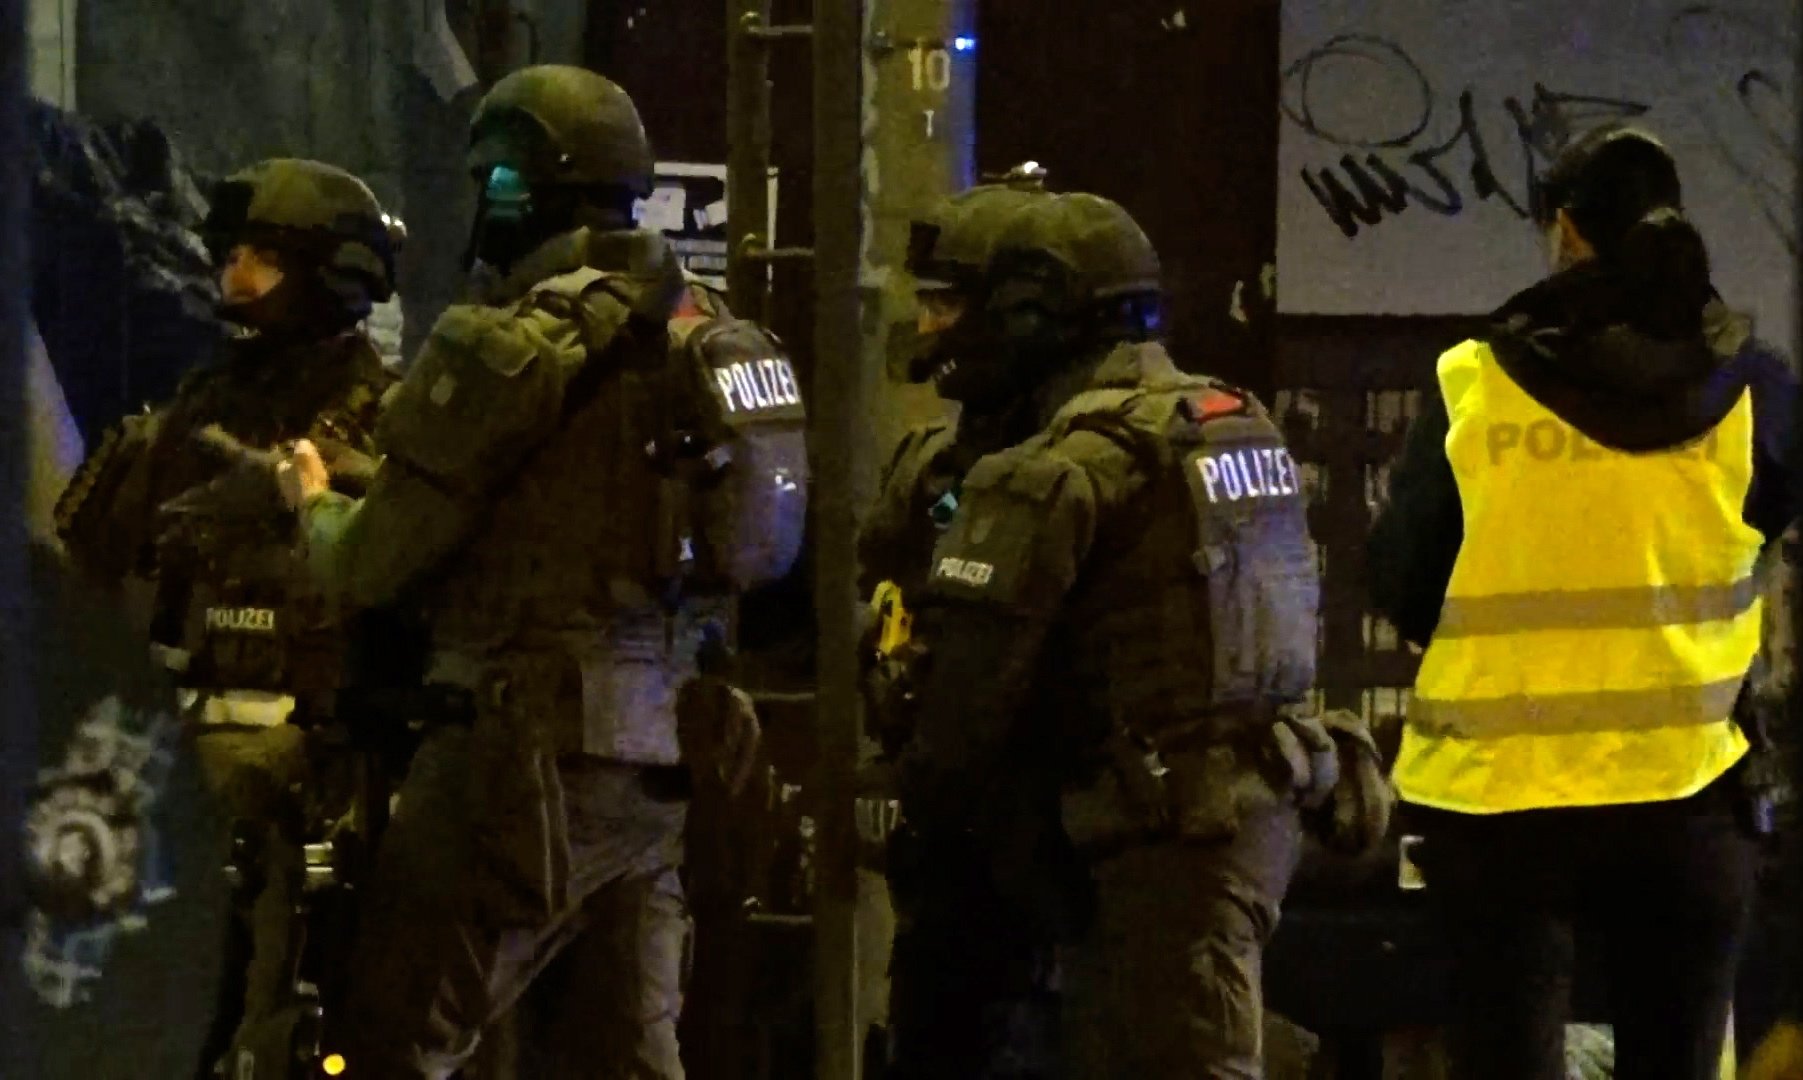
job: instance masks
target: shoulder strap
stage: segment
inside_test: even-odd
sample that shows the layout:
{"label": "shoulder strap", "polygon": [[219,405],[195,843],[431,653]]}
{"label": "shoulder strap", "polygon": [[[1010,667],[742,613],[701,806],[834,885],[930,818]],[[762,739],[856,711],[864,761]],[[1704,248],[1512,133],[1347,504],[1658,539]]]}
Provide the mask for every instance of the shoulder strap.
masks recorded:
{"label": "shoulder strap", "polygon": [[[533,287],[520,302],[518,311],[536,304],[574,322],[580,327],[586,351],[585,359],[566,387],[562,417],[565,422],[592,401],[612,365],[608,361],[619,357],[619,348],[630,335],[649,329],[647,320],[635,317],[635,300],[619,275],[587,266],[546,280]],[[622,325],[605,335],[595,326],[588,307],[588,300],[595,292],[606,292],[625,308],[627,315]]]}
{"label": "shoulder strap", "polygon": [[1053,445],[1072,433],[1084,431],[1099,435],[1118,445],[1152,476],[1169,465],[1171,457],[1167,442],[1161,404],[1169,395],[1142,387],[1094,389],[1080,393],[1055,414],[1045,433],[1048,440]]}
{"label": "shoulder strap", "polygon": [[[633,301],[617,276],[591,267],[584,267],[549,279],[532,288],[514,307],[518,312],[535,303],[581,325],[586,352],[578,371],[567,382],[558,424],[547,427],[536,444],[505,477],[498,480],[498,486],[508,486],[531,469],[553,443],[553,436],[596,397],[621,350],[633,333],[643,331],[645,320],[632,317]],[[585,302],[596,291],[606,291],[625,306],[629,314],[620,327],[604,341],[599,341]],[[670,366],[665,358],[665,370]]]}

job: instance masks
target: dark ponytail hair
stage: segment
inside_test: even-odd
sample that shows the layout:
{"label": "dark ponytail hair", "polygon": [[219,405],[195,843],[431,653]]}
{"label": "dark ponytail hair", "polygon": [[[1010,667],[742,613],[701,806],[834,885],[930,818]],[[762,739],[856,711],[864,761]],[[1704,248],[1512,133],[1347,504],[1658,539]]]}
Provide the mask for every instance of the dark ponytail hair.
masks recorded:
{"label": "dark ponytail hair", "polygon": [[1708,252],[1699,231],[1683,216],[1681,188],[1675,162],[1662,144],[1647,132],[1613,124],[1588,133],[1565,150],[1540,182],[1536,194],[1536,212],[1543,224],[1550,224],[1563,209],[1604,266],[1622,286],[1630,324],[1654,336],[1668,338],[1692,336],[1701,331],[1703,307],[1714,298]]}

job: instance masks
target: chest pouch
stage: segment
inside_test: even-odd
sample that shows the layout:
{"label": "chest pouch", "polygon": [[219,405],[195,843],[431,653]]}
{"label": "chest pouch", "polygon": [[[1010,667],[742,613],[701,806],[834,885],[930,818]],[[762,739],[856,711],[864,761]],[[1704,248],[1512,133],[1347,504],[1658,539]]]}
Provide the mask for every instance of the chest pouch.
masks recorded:
{"label": "chest pouch", "polygon": [[341,629],[333,627],[324,599],[286,548],[265,545],[234,551],[229,572],[194,581],[187,602],[183,639],[191,655],[187,678],[189,685],[217,689],[244,689],[296,694],[330,690],[338,685],[342,676],[343,650]]}
{"label": "chest pouch", "polygon": [[1172,434],[1191,494],[1197,522],[1194,563],[1206,581],[1212,648],[1214,706],[1298,700],[1312,687],[1315,675],[1319,581],[1298,466],[1269,420],[1245,410],[1212,413],[1208,404],[1181,412]]}

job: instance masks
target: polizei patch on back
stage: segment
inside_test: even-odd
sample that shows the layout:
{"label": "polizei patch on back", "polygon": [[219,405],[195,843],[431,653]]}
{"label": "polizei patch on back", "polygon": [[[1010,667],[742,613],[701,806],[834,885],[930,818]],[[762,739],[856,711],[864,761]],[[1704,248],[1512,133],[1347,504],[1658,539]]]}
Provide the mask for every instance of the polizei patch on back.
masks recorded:
{"label": "polizei patch on back", "polygon": [[277,614],[274,609],[251,607],[208,607],[205,612],[205,628],[210,632],[274,634],[277,629]]}
{"label": "polizei patch on back", "polygon": [[1301,491],[1297,463],[1283,447],[1250,447],[1200,455],[1194,459],[1194,467],[1199,471],[1207,499],[1212,503],[1250,499],[1297,496]]}
{"label": "polizei patch on back", "polygon": [[976,588],[985,588],[994,577],[995,569],[992,564],[979,561],[954,557],[943,557],[938,560],[935,570],[935,576]]}
{"label": "polizei patch on back", "polygon": [[711,480],[695,489],[691,513],[697,526],[689,585],[701,589],[747,589],[774,582],[789,573],[799,557],[805,533],[809,479],[804,392],[794,368],[774,337],[754,323],[722,316],[685,326],[672,322],[672,339],[680,353],[675,362],[688,366],[696,379],[688,424],[703,438]]}
{"label": "polizei patch on back", "polygon": [[715,369],[714,373],[729,412],[760,411],[798,406],[802,404],[799,386],[790,362],[786,358],[773,357],[735,362]]}

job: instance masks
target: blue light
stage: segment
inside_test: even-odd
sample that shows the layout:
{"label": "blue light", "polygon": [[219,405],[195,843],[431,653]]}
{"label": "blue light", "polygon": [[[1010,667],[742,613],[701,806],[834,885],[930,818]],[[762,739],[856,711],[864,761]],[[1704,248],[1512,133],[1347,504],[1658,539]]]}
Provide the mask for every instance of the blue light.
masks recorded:
{"label": "blue light", "polygon": [[962,52],[966,52],[973,51],[976,45],[976,38],[968,36],[958,36],[953,39],[953,47],[955,51]]}

